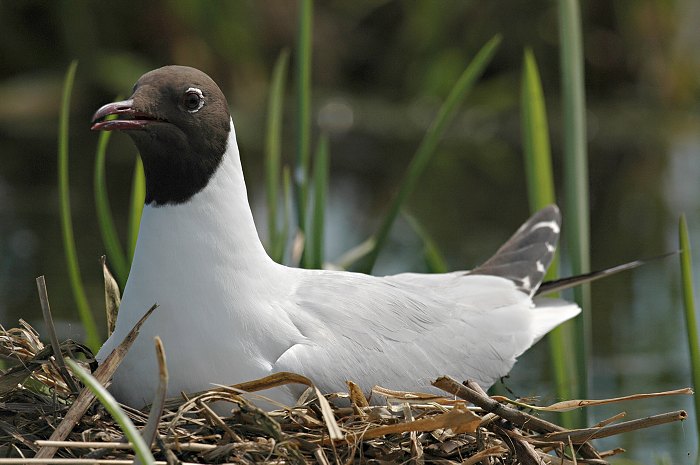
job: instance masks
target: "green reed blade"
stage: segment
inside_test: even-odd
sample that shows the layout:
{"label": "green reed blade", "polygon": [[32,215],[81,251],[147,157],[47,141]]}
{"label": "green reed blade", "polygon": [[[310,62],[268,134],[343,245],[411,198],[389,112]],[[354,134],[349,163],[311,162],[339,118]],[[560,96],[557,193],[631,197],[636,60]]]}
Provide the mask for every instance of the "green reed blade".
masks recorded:
{"label": "green reed blade", "polygon": [[145,174],[141,158],[138,155],[135,159],[134,170],[132,178],[132,186],[128,225],[128,244],[129,262],[133,260],[139,231],[141,215],[144,207],[146,192]]}
{"label": "green reed blade", "polygon": [[268,224],[268,252],[279,250],[280,246],[276,241],[285,240],[285,236],[279,234],[277,222],[279,195],[282,137],[282,126],[285,84],[287,76],[289,57],[289,51],[285,49],[280,54],[275,64],[271,81],[267,112],[267,120],[265,154],[265,177]]}
{"label": "green reed blade", "polygon": [[424,250],[423,251],[426,264],[430,273],[444,273],[448,272],[448,267],[445,259],[433,239],[424,227],[414,216],[409,214],[404,211],[402,215],[419,237],[423,243]]}
{"label": "green reed blade", "polygon": [[[531,209],[534,212],[550,204],[555,203],[554,185],[551,162],[551,152],[545,102],[539,74],[535,58],[532,50],[527,49],[524,54],[521,97],[521,111],[523,144],[529,201]],[[556,270],[552,273],[556,275]]]}
{"label": "green reed blade", "polygon": [[324,225],[326,202],[328,189],[329,161],[330,156],[328,135],[322,133],[319,138],[314,160],[313,188],[314,192],[314,203],[311,230],[310,247],[310,258],[308,263],[310,268],[320,269],[323,265]]}
{"label": "green reed blade", "polygon": [[276,242],[277,248],[273,250],[271,255],[273,259],[279,263],[283,263],[285,257],[290,226],[293,206],[291,173],[288,166],[284,166],[282,171],[283,193],[283,203],[284,207],[283,216],[283,224],[277,234]]}
{"label": "green reed blade", "polygon": [[[564,176],[565,202],[564,226],[566,231],[567,247],[573,275],[590,272],[590,245],[588,171],[586,132],[586,112],[584,82],[584,66],[580,11],[578,0],[559,0],[559,25],[561,73],[563,98],[564,144]],[[588,380],[587,369],[590,358],[591,337],[590,330],[591,313],[590,306],[590,286],[586,284],[574,289],[575,300],[582,307],[582,317],[575,319],[578,334],[577,353],[577,366],[579,370],[578,398],[588,398]]]}
{"label": "green reed blade", "polygon": [[[521,95],[521,112],[524,158],[530,208],[533,213],[556,202],[546,108],[542,86],[536,61],[532,50],[526,49],[524,54]],[[578,371],[575,364],[575,340],[574,323],[567,322],[552,330],[547,336],[549,344],[551,366],[555,381],[558,399],[572,399],[576,388]],[[558,256],[555,256],[544,279],[551,280],[558,278]],[[575,412],[561,413],[564,426],[573,427],[577,421]]]}
{"label": "green reed blade", "polygon": [[62,232],[62,237],[65,253],[65,257],[72,291],[81,321],[86,333],[86,343],[95,353],[102,343],[86,296],[78,262],[71,215],[69,179],[69,163],[68,138],[71,94],[74,84],[77,60],[73,60],[70,65],[66,74],[63,88],[59,121],[58,146],[58,178]]}
{"label": "green reed blade", "polygon": [[72,372],[95,396],[120,426],[129,443],[133,446],[134,452],[141,464],[148,465],[155,465],[155,460],[151,452],[150,448],[146,443],[138,430],[114,398],[100,382],[84,369],[75,361],[71,359],[65,359]]}
{"label": "green reed blade", "polygon": [[[686,325],[686,333],[688,341],[689,354],[691,363],[691,372],[693,387],[697,393],[700,388],[700,340],[699,340],[694,292],[694,281],[692,267],[692,251],[688,231],[687,223],[685,215],[681,215],[679,222],[679,234],[680,256],[681,279]],[[695,414],[698,436],[700,436],[700,397],[696,394],[694,398]]]}
{"label": "green reed blade", "polygon": [[105,248],[108,261],[115,274],[120,287],[123,289],[128,275],[129,269],[114,223],[107,192],[105,168],[106,154],[106,150],[111,134],[109,131],[101,131],[98,138],[95,163],[94,176],[94,192],[98,223]]}
{"label": "green reed blade", "polygon": [[461,103],[480,77],[494,55],[501,41],[501,36],[496,36],[486,43],[463,72],[439,110],[431,124],[412,159],[396,195],[375,236],[375,246],[368,255],[358,266],[358,271],[367,273],[371,272],[378,256],[385,244],[391,228],[403,205],[412,192],[432,157],[442,136],[450,123],[454,118]]}
{"label": "green reed blade", "polygon": [[296,75],[297,97],[296,109],[297,117],[297,132],[296,136],[297,148],[296,166],[293,174],[297,205],[297,220],[299,229],[304,232],[306,228],[307,214],[306,216],[308,194],[311,134],[311,63],[312,55],[311,44],[313,21],[313,0],[301,0],[299,10],[297,54],[296,61]]}

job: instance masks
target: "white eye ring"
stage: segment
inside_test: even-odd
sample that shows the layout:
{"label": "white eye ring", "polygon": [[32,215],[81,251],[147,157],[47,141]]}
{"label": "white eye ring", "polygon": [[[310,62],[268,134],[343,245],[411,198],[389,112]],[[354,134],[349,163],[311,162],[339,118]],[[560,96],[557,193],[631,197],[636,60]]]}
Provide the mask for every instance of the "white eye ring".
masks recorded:
{"label": "white eye ring", "polygon": [[[197,88],[191,87],[186,90],[183,100],[183,106],[185,110],[191,113],[197,112],[204,106],[205,100],[202,91]],[[194,96],[195,94],[198,98],[196,102],[188,100],[188,97]],[[192,103],[196,104],[196,108]]]}

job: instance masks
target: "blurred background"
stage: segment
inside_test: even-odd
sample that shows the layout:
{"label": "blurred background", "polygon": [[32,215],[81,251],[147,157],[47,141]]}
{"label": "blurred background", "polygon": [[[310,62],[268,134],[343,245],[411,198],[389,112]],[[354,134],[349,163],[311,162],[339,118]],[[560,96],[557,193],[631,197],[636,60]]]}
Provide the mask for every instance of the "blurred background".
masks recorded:
{"label": "blurred background", "polygon": [[[561,178],[560,76],[556,3],[542,0],[326,1],[315,4],[312,73],[314,124],[331,134],[331,178],[327,218],[326,257],[331,261],[372,234],[437,108],[475,52],[494,35],[502,34],[503,42],[487,73],[468,98],[407,206],[430,234],[453,269],[469,269],[491,255],[528,215],[520,135],[519,98],[523,48],[532,46],[539,65],[548,109],[556,177]],[[273,65],[280,51],[296,43],[297,3],[289,0],[231,1],[124,1],[118,2],[62,1],[0,1],[0,324],[11,328],[20,317],[42,328],[34,277],[46,274],[51,304],[63,337],[82,338],[66,271],[58,211],[56,145],[61,84],[70,60],[79,59],[71,110],[70,161],[73,219],[82,273],[99,326],[104,327],[102,277],[98,259],[104,252],[94,211],[93,172],[97,135],[89,131],[91,114],[101,105],[127,93],[143,72],[171,63],[199,67],[217,81],[228,98],[236,126],[252,205],[263,240],[266,232],[262,163],[268,86]],[[590,164],[592,262],[594,270],[677,249],[677,216],[687,213],[692,239],[700,251],[700,27],[700,3],[696,0],[592,0],[582,2]],[[598,398],[683,387],[691,384],[680,301],[677,257],[672,257],[593,285],[593,329],[592,396]],[[697,450],[694,420],[617,437],[601,446],[628,448],[624,458],[647,463],[689,463]],[[127,136],[115,135],[108,151],[108,180],[111,203],[118,227],[125,236],[135,150]],[[405,220],[399,220],[375,270],[377,274],[426,270],[420,240]],[[506,384],[520,396],[535,394],[553,402],[545,342],[523,356]],[[667,398],[590,411],[596,422],[627,408],[633,418],[692,406],[689,398]],[[291,162],[294,156],[294,82],[288,81],[283,156]]]}

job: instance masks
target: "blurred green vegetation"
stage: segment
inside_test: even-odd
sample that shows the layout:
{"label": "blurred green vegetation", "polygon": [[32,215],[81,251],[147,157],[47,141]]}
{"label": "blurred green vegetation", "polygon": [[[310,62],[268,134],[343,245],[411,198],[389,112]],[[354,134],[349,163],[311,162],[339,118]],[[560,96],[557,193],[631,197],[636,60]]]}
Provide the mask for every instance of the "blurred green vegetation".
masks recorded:
{"label": "blurred green vegetation", "polygon": [[[470,268],[491,254],[523,220],[528,212],[520,127],[520,85],[523,49],[530,46],[537,61],[549,120],[555,180],[562,179],[562,136],[560,75],[556,1],[335,1],[315,2],[313,20],[310,126],[314,141],[321,132],[328,135],[330,166],[326,242],[315,254],[331,261],[375,231],[411,158],[444,99],[472,57],[496,33],[503,37],[497,54],[464,103],[409,200],[406,211],[445,258],[449,269]],[[40,315],[33,277],[46,274],[56,315],[70,321],[76,316],[61,246],[56,180],[56,134],[63,73],[73,58],[80,61],[72,98],[70,137],[71,202],[78,258],[92,308],[102,308],[102,279],[98,259],[104,252],[96,218],[92,182],[97,135],[89,132],[89,117],[99,106],[128,91],[142,72],[171,63],[185,64],[203,69],[221,85],[232,109],[258,229],[266,237],[265,199],[263,166],[268,94],[274,64],[282,49],[290,48],[290,72],[298,64],[296,51],[298,2],[286,0],[234,1],[0,1],[0,102],[0,300],[0,324]],[[700,148],[700,12],[696,0],[591,0],[582,3],[590,171],[592,260],[594,269],[669,250],[680,206],[688,215],[691,231],[700,224],[700,196],[693,185],[675,182],[681,172],[693,173],[692,156],[678,166],[674,156]],[[660,367],[686,367],[678,353],[678,319],[669,317],[679,302],[673,268],[660,264],[657,268],[615,278],[593,286],[593,357],[614,358],[649,353],[659,353]],[[119,237],[126,250],[135,150],[127,137],[113,137],[105,161],[107,187]],[[376,267],[377,273],[426,269],[420,239],[408,221],[400,218]],[[280,155],[283,163],[292,165],[296,156],[293,72],[285,84]],[[613,370],[592,389],[599,396],[611,389],[645,389],[645,383],[629,384],[625,375]],[[668,384],[668,372],[651,367],[647,376]],[[62,329],[66,336],[80,338],[80,328],[70,324]]]}

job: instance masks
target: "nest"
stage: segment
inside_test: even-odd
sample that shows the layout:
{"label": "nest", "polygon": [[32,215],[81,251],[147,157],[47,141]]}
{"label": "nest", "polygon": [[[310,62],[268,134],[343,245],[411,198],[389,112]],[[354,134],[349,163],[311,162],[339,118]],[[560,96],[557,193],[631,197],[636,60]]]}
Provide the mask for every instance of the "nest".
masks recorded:
{"label": "nest", "polygon": [[[676,411],[621,423],[624,413],[585,429],[569,430],[536,416],[539,410],[560,411],[600,404],[663,395],[692,394],[690,389],[594,401],[569,401],[542,408],[496,396],[490,397],[473,382],[460,383],[445,376],[432,383],[446,393],[442,396],[393,391],[376,386],[372,394],[386,397],[386,405],[370,406],[360,389],[350,382],[346,393],[322,394],[306,377],[284,372],[263,379],[170,400],[164,400],[167,371],[161,358],[161,388],[150,410],[141,411],[121,406],[135,426],[140,429],[158,463],[285,463],[351,464],[355,463],[524,464],[546,464],[607,463],[605,459],[624,450],[597,451],[591,440],[686,418],[686,411]],[[72,341],[57,342],[45,304],[50,344],[46,347],[35,330],[25,322],[9,330],[0,327],[0,357],[17,363],[0,376],[0,456],[0,463],[48,463],[131,464],[136,458],[119,425],[65,364],[64,357],[85,359],[80,364],[88,369],[93,356],[87,348]],[[296,405],[264,412],[251,401],[257,394],[242,394],[288,383],[301,383],[309,386]],[[137,333],[142,320],[120,346],[92,375],[103,384],[111,377]],[[220,416],[221,406],[226,405],[230,414]]]}

